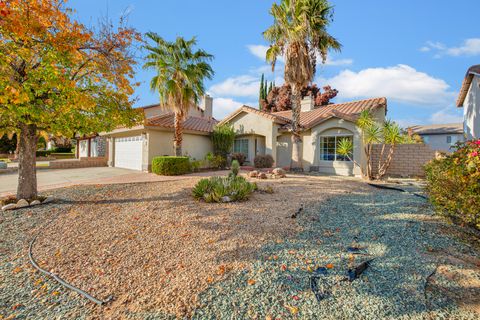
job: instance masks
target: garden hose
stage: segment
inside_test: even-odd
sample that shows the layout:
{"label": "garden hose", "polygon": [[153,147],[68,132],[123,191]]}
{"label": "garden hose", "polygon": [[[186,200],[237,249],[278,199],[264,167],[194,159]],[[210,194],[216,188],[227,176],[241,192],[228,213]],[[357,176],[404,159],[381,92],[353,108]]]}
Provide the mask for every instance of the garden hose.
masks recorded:
{"label": "garden hose", "polygon": [[421,194],[417,193],[413,193],[403,189],[395,187],[388,186],[376,184],[370,183],[366,183],[369,185],[376,188],[383,189],[392,190],[407,193],[424,199],[428,199],[427,197]]}

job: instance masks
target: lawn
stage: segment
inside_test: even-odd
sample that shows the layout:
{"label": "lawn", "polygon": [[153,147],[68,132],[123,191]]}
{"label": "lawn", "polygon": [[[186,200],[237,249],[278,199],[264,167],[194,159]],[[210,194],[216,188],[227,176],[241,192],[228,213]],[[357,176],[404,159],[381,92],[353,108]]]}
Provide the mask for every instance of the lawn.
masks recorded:
{"label": "lawn", "polygon": [[[348,178],[292,176],[284,179],[259,182],[260,187],[272,185],[274,194],[256,193],[249,201],[240,203],[210,204],[194,201],[189,194],[198,178],[166,182],[75,187],[55,190],[52,195],[62,200],[48,206],[3,213],[0,222],[1,241],[0,294],[0,315],[22,317],[34,315],[38,318],[103,318],[162,319],[188,316],[198,319],[253,319],[424,318],[428,317],[475,318],[475,312],[479,312],[480,265],[478,244],[459,227],[448,225],[432,215],[432,210],[425,200],[407,193],[375,189],[358,180]],[[31,236],[41,231],[32,252],[41,266],[100,299],[113,295],[115,300],[103,307],[95,306],[30,268],[26,253]],[[372,258],[371,266],[354,282],[345,281],[347,270]],[[323,292],[323,300],[317,301],[310,287],[309,277],[318,273],[318,292]],[[304,206],[295,220],[290,217]],[[360,252],[352,252],[351,247],[360,248]],[[52,220],[46,228],[40,228]]]}

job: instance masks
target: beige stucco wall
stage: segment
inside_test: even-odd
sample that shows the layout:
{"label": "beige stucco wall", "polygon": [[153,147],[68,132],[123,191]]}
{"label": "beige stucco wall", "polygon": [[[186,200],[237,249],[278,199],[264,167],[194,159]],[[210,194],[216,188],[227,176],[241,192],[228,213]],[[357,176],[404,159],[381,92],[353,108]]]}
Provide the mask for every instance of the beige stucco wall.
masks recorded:
{"label": "beige stucco wall", "polygon": [[[170,156],[174,155],[173,140],[173,131],[166,131],[148,130],[147,137],[148,135],[148,163],[150,166],[154,157],[167,155]],[[183,154],[197,160],[202,160],[209,152],[213,152],[213,146],[209,135],[201,135],[189,133],[184,133],[182,147]]]}
{"label": "beige stucco wall", "polygon": [[480,139],[480,76],[475,75],[472,80],[470,87],[464,102],[464,124],[467,137],[468,140],[475,139],[473,138]]}
{"label": "beige stucco wall", "polygon": [[266,154],[270,154],[276,160],[276,141],[278,133],[278,125],[266,118],[252,113],[243,112],[228,122],[232,124],[238,138],[244,137],[249,137],[249,160],[252,164],[255,153],[254,148],[254,137],[253,135],[265,137],[264,148]]}

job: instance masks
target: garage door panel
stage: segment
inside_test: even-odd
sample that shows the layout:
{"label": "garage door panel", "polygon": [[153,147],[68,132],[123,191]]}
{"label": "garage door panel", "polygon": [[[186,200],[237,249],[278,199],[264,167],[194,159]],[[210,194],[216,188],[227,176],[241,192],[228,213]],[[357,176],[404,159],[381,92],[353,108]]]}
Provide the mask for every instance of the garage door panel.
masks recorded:
{"label": "garage door panel", "polygon": [[115,167],[130,169],[135,170],[142,170],[143,137],[141,136],[130,136],[132,137],[115,138],[115,161],[114,163]]}

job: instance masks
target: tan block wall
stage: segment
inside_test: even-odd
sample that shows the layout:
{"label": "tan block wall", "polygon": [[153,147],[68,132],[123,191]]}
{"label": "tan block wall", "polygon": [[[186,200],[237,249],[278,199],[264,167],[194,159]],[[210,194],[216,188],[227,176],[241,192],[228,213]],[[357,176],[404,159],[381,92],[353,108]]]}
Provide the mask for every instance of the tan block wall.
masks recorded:
{"label": "tan block wall", "polygon": [[62,160],[54,161],[50,162],[49,167],[49,169],[71,169],[75,168],[98,167],[106,167],[107,165],[107,158],[81,158],[80,160],[76,159],[72,160]]}
{"label": "tan block wall", "polygon": [[[435,158],[435,151],[425,144],[405,144],[401,145],[396,145],[395,151],[391,165],[387,171],[386,176],[395,177],[424,177],[425,173],[423,167],[426,163]],[[375,175],[378,171],[378,164],[381,151],[381,145],[375,145],[372,154],[372,170]],[[385,159],[390,147],[387,146],[384,153],[384,157]]]}

